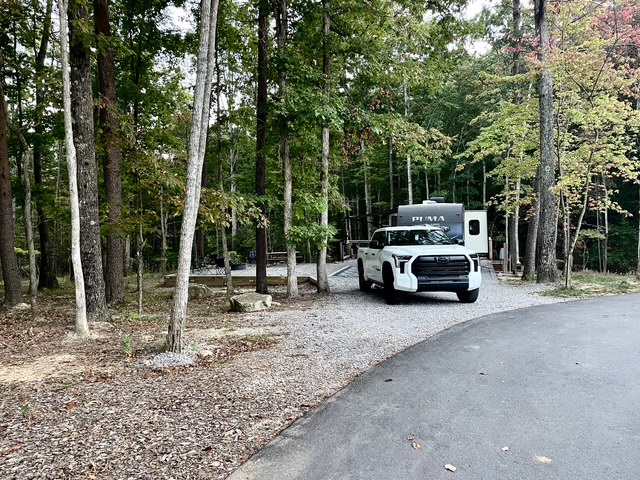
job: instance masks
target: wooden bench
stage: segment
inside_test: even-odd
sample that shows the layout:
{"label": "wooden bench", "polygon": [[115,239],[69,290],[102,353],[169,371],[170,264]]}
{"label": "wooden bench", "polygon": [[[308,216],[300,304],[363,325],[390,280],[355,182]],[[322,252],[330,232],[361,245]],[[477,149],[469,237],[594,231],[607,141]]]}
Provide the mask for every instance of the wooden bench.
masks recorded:
{"label": "wooden bench", "polygon": [[[267,252],[267,263],[272,263],[287,262],[288,256],[287,252],[285,251],[283,252]],[[296,258],[297,262],[302,260],[302,255],[296,251]]]}

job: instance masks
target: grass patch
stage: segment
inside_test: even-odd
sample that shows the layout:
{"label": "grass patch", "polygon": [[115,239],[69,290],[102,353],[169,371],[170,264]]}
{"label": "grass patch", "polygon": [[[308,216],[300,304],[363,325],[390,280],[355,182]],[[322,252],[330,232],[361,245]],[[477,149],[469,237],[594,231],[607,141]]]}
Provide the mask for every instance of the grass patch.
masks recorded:
{"label": "grass patch", "polygon": [[577,272],[572,275],[572,286],[568,288],[563,287],[542,293],[544,296],[572,298],[588,296],[609,295],[614,295],[640,292],[640,279],[633,275],[606,274],[594,272]]}

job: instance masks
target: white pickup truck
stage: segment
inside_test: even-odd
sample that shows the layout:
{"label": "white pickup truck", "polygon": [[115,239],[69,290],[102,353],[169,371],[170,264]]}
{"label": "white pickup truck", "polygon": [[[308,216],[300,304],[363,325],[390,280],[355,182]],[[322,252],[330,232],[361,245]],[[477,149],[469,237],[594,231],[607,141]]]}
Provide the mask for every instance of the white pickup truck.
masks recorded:
{"label": "white pickup truck", "polygon": [[462,303],[472,303],[477,300],[481,281],[480,261],[477,254],[461,245],[453,243],[440,228],[429,225],[389,227],[376,230],[367,248],[358,248],[357,259],[360,291],[369,291],[373,283],[382,286],[384,290],[386,303],[395,304],[400,303],[400,292],[446,291],[456,293]]}

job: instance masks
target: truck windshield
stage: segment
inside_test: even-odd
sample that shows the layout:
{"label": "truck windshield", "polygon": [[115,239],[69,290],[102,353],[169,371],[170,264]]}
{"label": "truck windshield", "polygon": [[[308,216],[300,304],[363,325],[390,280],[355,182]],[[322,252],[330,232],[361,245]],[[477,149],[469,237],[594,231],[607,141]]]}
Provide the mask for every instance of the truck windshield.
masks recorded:
{"label": "truck windshield", "polygon": [[394,230],[389,232],[389,245],[394,246],[434,245],[450,245],[452,243],[448,236],[441,230]]}

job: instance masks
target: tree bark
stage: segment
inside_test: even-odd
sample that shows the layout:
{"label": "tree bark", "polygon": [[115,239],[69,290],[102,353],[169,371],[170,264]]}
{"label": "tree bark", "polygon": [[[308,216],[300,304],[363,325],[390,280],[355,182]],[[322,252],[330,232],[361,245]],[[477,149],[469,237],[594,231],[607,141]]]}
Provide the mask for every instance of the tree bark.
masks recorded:
{"label": "tree bark", "polygon": [[[298,288],[296,272],[296,246],[291,243],[290,236],[290,231],[293,225],[293,212],[292,199],[293,189],[292,168],[290,156],[288,119],[285,112],[278,117],[280,139],[279,148],[279,156],[283,166],[284,188],[284,234],[287,252],[287,297],[298,297]],[[286,110],[286,73],[284,63],[286,52],[288,20],[288,13],[287,0],[278,0],[276,7],[276,20],[277,42],[280,59],[278,66],[278,92],[282,108]]]}
{"label": "tree bark", "polygon": [[33,227],[32,214],[32,195],[30,175],[32,163],[32,152],[21,131],[16,128],[16,133],[22,146],[23,153],[26,159],[22,169],[23,182],[25,193],[23,213],[28,250],[29,266],[29,292],[31,311],[33,317],[37,314],[37,282],[38,284],[36,261]]}
{"label": "tree bark", "polygon": [[523,281],[535,281],[536,273],[537,240],[539,219],[539,197],[537,193],[539,190],[538,174],[534,181],[534,199],[532,204],[528,226],[527,237],[523,266]]}
{"label": "tree bark", "polygon": [[[221,100],[221,95],[222,79],[220,71],[219,54],[219,42],[216,40],[215,58],[216,80],[216,141],[217,154],[219,165],[218,177],[220,194],[224,194],[224,162],[222,156],[222,123]],[[225,221],[222,221],[219,226],[219,233],[221,241],[225,275],[227,296],[230,298],[233,294],[234,288],[230,262],[226,228]],[[226,206],[223,212],[226,216]]]}
{"label": "tree bark", "polygon": [[520,181],[519,179],[515,182],[514,193],[513,191],[514,205],[511,213],[509,216],[509,236],[508,240],[509,246],[509,253],[511,264],[511,270],[514,275],[517,271],[517,267],[519,259],[519,212],[520,190]]}
{"label": "tree bark", "polygon": [[[44,129],[42,120],[44,108],[44,96],[42,79],[51,28],[52,0],[47,0],[46,10],[42,36],[36,58],[35,69],[36,73],[35,92],[36,103],[35,108],[35,121],[34,129],[36,133],[33,146],[34,180],[36,189],[43,189],[42,168],[43,155],[40,134]],[[58,288],[59,285],[55,270],[49,237],[49,219],[44,207],[44,201],[36,196],[35,203],[38,220],[37,226],[38,230],[40,252],[38,288]]]}
{"label": "tree bark", "polygon": [[547,11],[548,0],[534,0],[536,30],[539,40],[538,58],[541,64],[540,77],[538,83],[540,118],[540,154],[539,177],[540,215],[537,244],[539,251],[538,274],[537,279],[538,283],[549,283],[557,281],[558,275],[556,256],[557,228],[557,205],[556,196],[552,190],[555,184],[556,167],[553,136],[554,112],[552,75],[546,64],[548,51],[550,47],[550,35],[548,26]]}
{"label": "tree bark", "polygon": [[86,293],[87,316],[89,321],[105,321],[109,319],[109,313],[106,306],[105,287],[103,272],[98,201],[98,171],[95,153],[92,82],[89,46],[86,31],[90,20],[88,11],[81,0],[71,0],[68,7],[70,38],[71,91],[72,95],[71,100],[74,128],[73,132],[77,158],[78,192],[79,198],[81,238],[81,253]]}
{"label": "tree bark", "polygon": [[121,221],[123,204],[121,171],[122,157],[120,126],[118,115],[114,61],[111,46],[111,30],[108,0],[94,0],[95,31],[98,44],[97,57],[100,97],[98,106],[99,110],[99,122],[103,133],[104,169],[104,179],[108,209],[107,214],[107,254],[105,278],[106,288],[106,300],[111,304],[117,305],[124,303],[125,298],[124,277],[124,239]]}
{"label": "tree bark", "polygon": [[367,238],[371,239],[374,229],[371,215],[372,211],[372,206],[371,191],[369,173],[369,163],[365,153],[365,147],[364,140],[360,139],[360,153],[363,162],[364,176],[365,204],[365,214],[366,224]]}
{"label": "tree bark", "polygon": [[[256,140],[256,194],[262,198],[266,193],[266,155],[267,133],[268,69],[269,15],[269,5],[268,0],[260,0],[258,6],[258,60],[256,117],[257,121]],[[267,233],[266,226],[259,223],[256,227],[256,293],[268,293],[266,266],[267,266]],[[262,215],[266,217],[266,204],[261,204]]]}
{"label": "tree bark", "polygon": [[[391,210],[395,208],[395,202],[394,179],[393,151],[393,138],[389,136],[388,143],[388,151],[389,173],[390,201],[390,208]],[[426,173],[426,168],[427,168],[425,163],[425,175]],[[428,184],[428,177],[425,182]]]}
{"label": "tree bark", "polygon": [[71,81],[69,71],[69,50],[67,34],[67,0],[59,0],[58,4],[59,8],[60,28],[61,58],[63,77],[63,99],[66,154],[68,166],[69,189],[71,216],[71,248],[74,277],[76,305],[76,311],[75,332],[81,337],[87,337],[89,333],[87,318],[85,289],[80,242],[80,209],[79,204],[76,151],[74,143],[72,123]]}
{"label": "tree bark", "polygon": [[[322,209],[320,217],[320,224],[325,236],[323,238],[323,243],[320,247],[317,263],[317,293],[330,293],[330,287],[328,278],[326,265],[327,257],[327,244],[329,196],[329,165],[330,143],[330,132],[328,120],[323,120],[322,131],[322,151],[321,180],[322,202]],[[331,71],[331,57],[329,40],[330,32],[330,0],[323,0],[322,4],[323,10],[323,69],[324,83],[323,88],[325,97],[328,99],[331,93],[330,79]]]}
{"label": "tree bark", "polygon": [[194,105],[189,145],[185,207],[181,232],[176,285],[166,343],[167,350],[176,353],[181,353],[183,332],[187,309],[191,256],[201,191],[201,179],[209,119],[215,52],[218,0],[203,0],[201,6],[201,26],[195,88]]}
{"label": "tree bark", "polygon": [[[517,273],[520,249],[519,244],[519,219],[520,189],[521,183],[520,178],[516,178],[514,183],[515,187],[513,194],[514,200],[513,208],[509,219],[510,223],[509,228],[509,256],[511,260],[511,269],[513,274]],[[512,73],[514,76],[521,73],[520,58],[521,22],[521,7],[520,0],[513,0],[513,58]],[[522,104],[522,98],[518,90],[513,98],[513,103],[517,105]]]}
{"label": "tree bark", "polygon": [[[4,304],[10,307],[22,302],[22,293],[21,280],[15,250],[15,224],[13,216],[13,197],[12,193],[7,134],[7,112],[2,78],[0,82],[0,262],[4,284]],[[0,69],[4,63],[0,52]]]}

